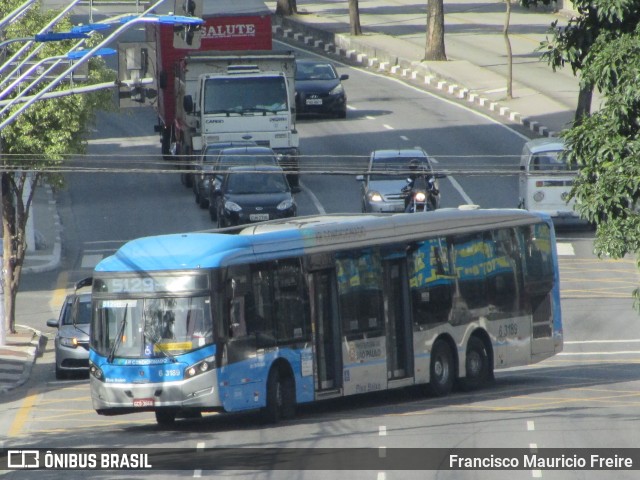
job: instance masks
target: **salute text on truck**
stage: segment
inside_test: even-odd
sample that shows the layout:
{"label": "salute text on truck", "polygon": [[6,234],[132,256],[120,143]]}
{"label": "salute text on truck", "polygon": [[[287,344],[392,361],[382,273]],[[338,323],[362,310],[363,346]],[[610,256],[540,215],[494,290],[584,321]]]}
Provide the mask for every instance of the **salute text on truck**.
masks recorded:
{"label": "salute text on truck", "polygon": [[[186,162],[186,169],[207,143],[249,140],[274,149],[293,186],[297,186],[297,175],[291,175],[298,170],[299,139],[295,124],[295,58],[292,52],[272,52],[271,22],[269,10],[262,1],[248,0],[224,1],[197,3],[195,11],[184,11],[203,18],[204,22],[197,30],[174,29],[171,25],[148,25],[147,37],[156,44],[156,69],[159,89],[157,103],[158,124],[155,128],[161,135],[162,154],[165,158]],[[183,175],[183,179],[191,180],[189,175]],[[176,4],[176,11],[183,7]]]}

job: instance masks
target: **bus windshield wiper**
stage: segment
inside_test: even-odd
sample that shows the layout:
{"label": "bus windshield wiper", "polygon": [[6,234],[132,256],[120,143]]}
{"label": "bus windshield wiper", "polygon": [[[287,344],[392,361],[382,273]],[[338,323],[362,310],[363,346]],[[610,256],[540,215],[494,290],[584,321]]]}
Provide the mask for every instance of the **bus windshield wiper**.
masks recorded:
{"label": "bus windshield wiper", "polygon": [[113,345],[110,351],[107,359],[108,363],[112,363],[113,359],[115,355],[115,352],[120,345],[126,324],[128,311],[128,302],[125,307],[125,310],[122,322],[119,329]]}

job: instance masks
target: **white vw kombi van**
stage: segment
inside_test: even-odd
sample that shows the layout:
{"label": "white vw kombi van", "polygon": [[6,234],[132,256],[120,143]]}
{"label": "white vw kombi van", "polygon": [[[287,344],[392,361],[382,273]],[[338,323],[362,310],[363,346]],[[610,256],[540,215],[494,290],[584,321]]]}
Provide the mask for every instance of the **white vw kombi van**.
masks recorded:
{"label": "white vw kombi van", "polygon": [[521,158],[519,181],[519,208],[547,213],[555,220],[565,222],[583,222],[574,210],[575,200],[569,200],[569,195],[575,177],[577,173],[577,165],[567,165],[565,154],[565,146],[563,140],[559,138],[542,138],[529,141],[524,146]]}

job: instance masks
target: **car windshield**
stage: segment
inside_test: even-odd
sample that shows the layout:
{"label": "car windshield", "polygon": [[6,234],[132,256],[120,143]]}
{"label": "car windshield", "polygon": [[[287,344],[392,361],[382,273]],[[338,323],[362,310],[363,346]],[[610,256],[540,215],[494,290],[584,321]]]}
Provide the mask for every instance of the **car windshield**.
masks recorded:
{"label": "car windshield", "polygon": [[572,164],[567,164],[566,157],[563,153],[565,151],[550,151],[532,155],[531,165],[531,169],[537,171],[557,171],[576,170],[578,165]]}
{"label": "car windshield", "polygon": [[[402,157],[397,157],[393,158],[382,158],[376,159],[374,158],[370,168],[369,180],[372,181],[406,179],[409,175],[409,163],[412,158]],[[420,170],[427,172],[431,170],[426,160],[423,159],[422,167]]]}
{"label": "car windshield", "polygon": [[329,64],[313,64],[299,63],[296,68],[296,73],[295,80],[330,80],[338,78],[335,71]]}
{"label": "car windshield", "polygon": [[[90,324],[91,320],[91,301],[82,301],[82,300],[78,302],[77,309],[77,315],[75,319],[75,325],[84,324]],[[74,324],[73,313],[73,303],[70,303],[67,307],[63,320],[62,325],[70,325]]]}
{"label": "car windshield", "polygon": [[228,177],[226,192],[236,194],[251,194],[274,193],[283,193],[289,190],[287,182],[284,176],[280,173],[244,173],[232,173]]}
{"label": "car windshield", "polygon": [[225,170],[232,166],[249,165],[269,165],[276,166],[278,165],[277,160],[272,154],[266,152],[263,154],[254,154],[250,153],[244,154],[240,154],[224,155],[220,157],[220,161],[218,166],[220,170]]}

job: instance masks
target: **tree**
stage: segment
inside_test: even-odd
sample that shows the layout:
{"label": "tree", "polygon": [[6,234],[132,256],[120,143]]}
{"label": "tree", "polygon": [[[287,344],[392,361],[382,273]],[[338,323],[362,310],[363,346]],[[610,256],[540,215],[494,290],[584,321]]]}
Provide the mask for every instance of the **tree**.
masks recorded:
{"label": "tree", "polygon": [[510,23],[511,7],[511,0],[504,0],[506,5],[506,9],[505,20],[503,28],[503,37],[505,42],[507,53],[507,98],[513,98],[513,62],[512,49],[508,32]]}
{"label": "tree", "polygon": [[427,27],[425,53],[425,60],[432,61],[447,61],[445,50],[444,33],[444,13],[443,0],[428,0],[427,7]]}
{"label": "tree", "polygon": [[357,36],[362,34],[362,30],[360,20],[359,5],[358,0],[349,0],[348,3],[349,8],[350,30],[351,35]]}
{"label": "tree", "polygon": [[[604,105],[596,112],[563,134],[568,146],[568,161],[576,162],[581,167],[571,192],[572,197],[576,198],[576,206],[582,217],[594,223],[597,227],[594,248],[598,255],[620,258],[628,254],[635,255],[637,266],[640,270],[640,190],[640,125],[637,114],[640,109],[640,92],[637,85],[640,74],[640,26],[632,32],[619,34],[611,31],[601,31],[590,47],[581,64],[583,84],[598,87],[605,100]],[[610,10],[599,10],[598,16],[608,16],[606,22],[613,22],[625,12]],[[637,288],[634,293],[636,307],[640,306],[640,292]]]}
{"label": "tree", "polygon": [[[35,190],[43,181],[58,187],[63,185],[62,176],[51,171],[52,167],[58,166],[71,155],[84,153],[86,149],[86,135],[94,120],[94,112],[98,109],[111,109],[113,104],[111,91],[106,90],[82,95],[74,95],[37,102],[24,112],[12,123],[0,130],[1,165],[0,178],[2,213],[3,257],[4,325],[0,325],[0,342],[5,342],[5,332],[15,332],[15,299],[18,292],[27,244],[25,230]],[[39,31],[60,12],[43,11],[36,5],[3,32],[6,38],[27,38]],[[107,68],[101,59],[95,58],[89,62],[89,83],[100,83],[115,80],[115,73]],[[66,54],[78,41],[48,42],[38,53],[39,59]],[[0,5],[0,19],[22,4],[22,0],[4,0]],[[71,26],[69,18],[59,21],[56,27],[67,32]],[[86,47],[96,45],[100,40],[98,35],[87,40]],[[7,55],[11,55],[21,44],[8,44]],[[64,83],[55,90],[63,90],[68,87]],[[1,74],[8,74],[11,69],[7,68]],[[38,86],[30,93],[35,94]]]}
{"label": "tree", "polygon": [[[640,11],[635,0],[601,0],[595,2],[591,0],[573,0],[574,8],[577,12],[577,16],[571,18],[566,26],[558,28],[557,21],[553,22],[548,30],[551,37],[542,42],[539,49],[543,51],[542,56],[554,70],[563,67],[568,63],[572,68],[574,75],[578,75],[583,68],[584,61],[594,43],[602,33],[610,33],[614,35],[619,35],[632,32],[640,20]],[[591,113],[591,104],[594,85],[582,80],[574,119],[577,124]],[[549,5],[552,0],[521,0],[521,4],[526,7],[542,4]]]}
{"label": "tree", "polygon": [[297,13],[297,5],[296,0],[277,0],[276,9],[275,14],[282,16],[289,16]]}

